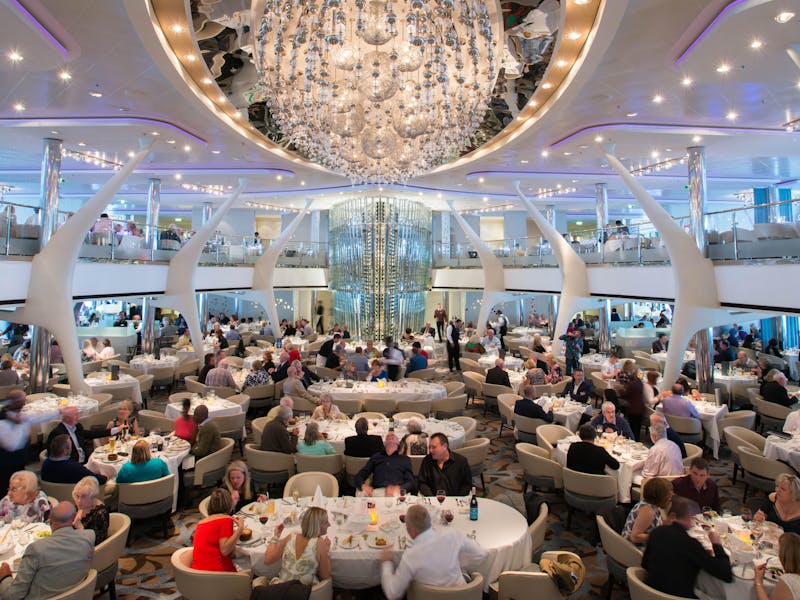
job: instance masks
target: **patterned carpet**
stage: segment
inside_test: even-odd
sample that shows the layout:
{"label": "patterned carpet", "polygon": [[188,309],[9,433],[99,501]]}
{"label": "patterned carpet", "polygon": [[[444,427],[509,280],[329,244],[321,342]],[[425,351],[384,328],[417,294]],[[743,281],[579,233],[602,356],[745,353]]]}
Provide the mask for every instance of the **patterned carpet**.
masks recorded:
{"label": "patterned carpet", "polygon": [[[172,577],[170,558],[173,551],[191,545],[191,535],[200,516],[196,509],[178,511],[173,517],[174,531],[170,539],[162,540],[160,523],[135,523],[126,553],[120,561],[120,573],[117,580],[117,594],[122,600],[135,600],[149,598],[179,598]],[[566,508],[562,501],[551,506],[545,550],[565,549],[577,553],[583,558],[587,571],[586,579],[581,589],[572,598],[604,598],[607,579],[606,562],[601,546],[591,544],[595,536],[593,522],[586,516],[574,515],[571,532],[565,530]],[[525,514],[520,466],[516,461],[513,435],[505,429],[502,438],[497,438],[500,422],[499,417],[490,414],[485,419],[480,401],[476,408],[470,407],[466,413],[478,420],[478,436],[489,437],[492,441],[484,475],[487,487],[486,496],[508,504]],[[720,461],[712,461],[712,476],[719,486],[724,508],[739,512],[744,485],[739,481],[735,487],[731,481],[731,465],[727,449],[723,447]],[[162,411],[168,397],[163,392],[151,402],[149,407]],[[629,598],[628,592],[615,587],[612,597],[616,600]],[[378,589],[355,595],[360,598],[381,598]],[[752,509],[760,506],[763,496],[757,495],[747,501]],[[459,375],[449,375],[445,379],[457,379]],[[238,449],[233,456],[238,459]]]}

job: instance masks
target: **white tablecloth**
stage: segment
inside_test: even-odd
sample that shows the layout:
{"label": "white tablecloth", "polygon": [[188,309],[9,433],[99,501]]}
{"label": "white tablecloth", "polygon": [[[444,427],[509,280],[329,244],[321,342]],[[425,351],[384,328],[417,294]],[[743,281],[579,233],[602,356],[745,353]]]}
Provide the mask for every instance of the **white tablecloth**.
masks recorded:
{"label": "white tablecloth", "polygon": [[118,380],[113,380],[107,379],[111,374],[100,372],[90,374],[86,377],[85,382],[92,390],[93,393],[110,393],[121,388],[128,388],[130,397],[133,402],[142,405],[142,399],[140,385],[139,381],[134,377],[125,373],[121,373]]}
{"label": "white tablecloth", "polygon": [[263,361],[263,353],[259,352],[258,354],[254,354],[247,356],[243,359],[243,368],[249,371],[253,370],[253,366],[256,361]]}
{"label": "white tablecloth", "polygon": [[[43,398],[30,402],[26,403],[22,410],[25,414],[36,415],[44,413],[53,413],[66,406],[76,406],[79,411],[79,416],[81,417],[98,412],[99,408],[99,402],[92,398],[82,395],[79,395],[66,398],[54,396],[47,398]],[[59,420],[54,418],[54,420],[36,425],[40,430],[43,435],[48,433],[53,427],[53,423]]]}
{"label": "white tablecloth", "polygon": [[[479,498],[479,521],[470,521],[467,508],[458,505],[455,498],[449,496],[441,507],[453,511],[454,519],[449,525],[441,525],[438,516],[440,506],[434,498],[426,505],[432,514],[435,530],[449,526],[470,535],[474,532],[477,543],[487,550],[488,556],[479,569],[484,578],[487,590],[490,583],[497,580],[502,571],[520,569],[531,562],[531,542],[525,517],[514,508],[493,500]],[[329,512],[331,526],[327,535],[332,541],[331,554],[333,586],[349,589],[363,589],[380,585],[380,550],[369,547],[362,536],[359,547],[347,550],[338,545],[352,532],[347,530],[347,523],[340,527],[331,513],[336,512],[352,515],[362,510],[362,499],[347,498],[324,498],[324,506]],[[403,535],[410,544],[405,528],[399,521],[399,515],[407,510],[406,506],[398,505],[395,499],[376,498],[375,503],[378,516],[378,534],[392,542],[396,565],[403,553],[397,540]],[[237,547],[235,560],[241,568],[252,569],[255,575],[276,576],[280,568],[279,562],[268,567],[264,565],[265,544],[262,538],[258,543]],[[271,517],[266,526],[261,526],[256,517],[246,517],[246,526],[263,538],[264,531],[271,537],[274,525],[293,511],[298,512],[294,504],[276,500],[277,517]],[[299,530],[299,525],[288,527],[282,535]],[[301,499],[301,507],[307,504],[307,499]],[[385,522],[389,530],[381,529]],[[410,497],[409,501],[417,501],[416,497]]]}
{"label": "white tablecloth", "polygon": [[24,553],[28,545],[39,538],[36,535],[37,532],[50,532],[50,526],[46,523],[37,523],[27,524],[23,527],[18,529],[9,524],[5,524],[0,523],[0,539],[3,543],[0,547],[0,563],[8,563],[15,575],[19,567],[19,561]]}
{"label": "white tablecloth", "polygon": [[587,372],[598,371],[601,369],[602,365],[607,359],[606,355],[598,354],[588,354],[580,357],[579,362],[582,368]]}
{"label": "white tablecloth", "polygon": [[[666,364],[667,356],[667,352],[659,352],[651,354],[651,358],[656,361],[660,363],[662,366]],[[684,351],[683,364],[689,361],[693,361],[696,359],[696,355],[694,351]]]}
{"label": "white tablecloth", "polygon": [[[331,421],[324,420],[318,421],[321,433],[327,434],[327,441],[340,453],[344,452],[345,438],[356,434],[355,429],[355,419]],[[455,422],[445,420],[427,419],[421,422],[423,431],[429,435],[436,433],[443,433],[448,437],[450,448],[457,449],[464,445],[465,432],[462,426]],[[369,434],[379,435],[384,439],[389,432],[389,428],[394,426],[394,432],[400,440],[407,434],[407,420],[398,420],[383,419],[379,420],[371,420]],[[305,418],[298,421],[299,433],[299,438],[302,439],[305,433],[305,425],[310,420]]]}
{"label": "white tablecloth", "polygon": [[[178,358],[179,363],[185,362],[185,361],[197,358],[194,351],[192,346],[178,349],[175,356]],[[215,353],[215,347],[212,345],[204,344],[203,349],[203,355],[211,354]]]}
{"label": "white tablecloth", "polygon": [[[177,509],[177,503],[179,484],[179,470],[185,459],[189,459],[185,468],[191,468],[194,464],[193,457],[189,456],[191,445],[184,440],[173,440],[173,445],[166,445],[164,451],[151,451],[152,456],[160,458],[167,464],[170,472],[175,475],[173,504],[172,508],[173,512]],[[134,442],[129,442],[121,445],[117,443],[114,452],[124,451],[128,453],[128,457],[120,457],[115,461],[111,462],[107,460],[108,445],[97,448],[90,456],[86,464],[87,469],[104,475],[110,478],[115,478],[124,463],[129,462],[131,449]],[[146,438],[152,442],[158,439],[154,437]]]}
{"label": "white tablecloth", "polygon": [[[210,417],[230,416],[239,414],[243,411],[241,405],[219,397],[203,398],[197,396],[192,399],[192,405],[190,409],[190,414],[193,414],[194,410],[198,405],[203,404],[208,407]],[[171,419],[175,419],[182,414],[182,402],[168,403],[165,409],[165,415]]]}
{"label": "white tablecloth", "polygon": [[[499,354],[490,353],[481,355],[477,362],[486,369],[493,368],[497,359],[499,358]],[[504,359],[504,367],[507,369],[521,369],[524,365],[522,359],[507,354]]]}
{"label": "white tablecloth", "polygon": [[[645,464],[647,449],[640,443],[637,447],[640,454],[632,455],[628,446],[621,454],[617,454],[610,450],[614,458],[619,461],[620,467],[617,471],[606,469],[607,474],[617,477],[619,503],[629,503],[631,499],[631,488],[633,483],[638,483],[641,479],[641,470]],[[571,436],[558,441],[554,457],[561,465],[566,467],[568,447],[580,439],[576,436]]]}
{"label": "white tablecloth", "polygon": [[764,449],[764,456],[771,459],[780,460],[789,464],[796,470],[800,470],[800,438],[795,437],[787,440],[778,436],[771,435],[767,437]]}
{"label": "white tablecloth", "polygon": [[162,367],[177,367],[180,361],[180,359],[176,356],[165,356],[157,360],[153,358],[144,358],[132,359],[130,362],[130,368],[141,371],[145,373],[150,373],[153,368]]}
{"label": "white tablecloth", "polygon": [[518,326],[513,328],[511,332],[515,334],[526,335],[531,337],[536,334],[545,335],[548,333],[546,329],[541,328],[527,327]]}
{"label": "white tablecloth", "polygon": [[605,242],[604,246],[605,252],[612,252],[620,250],[628,250],[637,249],[638,241],[636,237],[628,237],[623,239],[612,239]]}
{"label": "white tablecloth", "polygon": [[[591,415],[593,412],[592,407],[586,404],[569,400],[557,399],[546,396],[542,396],[535,401],[546,411],[550,411],[552,408],[555,423],[562,424],[572,431],[577,431],[582,415],[585,414]],[[553,409],[554,400],[560,405]]]}
{"label": "white tablecloth", "polygon": [[298,337],[289,337],[282,339],[282,344],[284,348],[288,344],[289,344],[300,352],[305,352],[308,342],[304,338]]}
{"label": "white tablecloth", "polygon": [[724,404],[717,406],[713,403],[701,401],[690,400],[698,411],[703,428],[706,432],[706,444],[712,449],[714,458],[718,460],[718,454],[721,438],[721,434],[719,426],[719,420],[723,417],[728,414],[728,407]]}
{"label": "white tablecloth", "polygon": [[735,395],[746,396],[744,389],[748,387],[758,387],[758,380],[756,375],[736,373],[735,374],[723,375],[720,368],[715,368],[714,375],[714,382],[724,386],[728,395],[732,400]]}
{"label": "white tablecloth", "polygon": [[445,398],[447,394],[446,388],[441,384],[422,381],[404,380],[396,382],[388,382],[384,387],[380,387],[378,382],[351,382],[354,387],[345,387],[341,381],[331,382],[318,382],[308,387],[309,392],[316,394],[330,393],[335,401],[339,399],[350,399],[385,398],[390,397],[396,401],[417,400],[431,400]]}

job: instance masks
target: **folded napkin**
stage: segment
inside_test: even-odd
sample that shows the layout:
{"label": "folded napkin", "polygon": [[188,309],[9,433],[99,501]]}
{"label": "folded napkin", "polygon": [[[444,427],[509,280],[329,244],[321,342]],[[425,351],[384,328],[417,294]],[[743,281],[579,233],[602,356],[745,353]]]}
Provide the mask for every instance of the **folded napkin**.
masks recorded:
{"label": "folded napkin", "polygon": [[321,508],[324,508],[324,499],[321,487],[317,484],[316,488],[312,503],[312,507],[313,506]]}

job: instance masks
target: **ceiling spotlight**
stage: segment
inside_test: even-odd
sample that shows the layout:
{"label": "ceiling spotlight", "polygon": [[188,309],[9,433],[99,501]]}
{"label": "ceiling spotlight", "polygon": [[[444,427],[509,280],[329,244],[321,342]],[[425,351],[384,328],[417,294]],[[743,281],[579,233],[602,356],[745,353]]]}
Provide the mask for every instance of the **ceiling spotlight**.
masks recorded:
{"label": "ceiling spotlight", "polygon": [[662,95],[658,94],[652,98],[652,102],[656,104],[658,104],[662,103],[664,99]]}
{"label": "ceiling spotlight", "polygon": [[577,5],[586,5],[590,3],[592,1],[590,0],[574,0],[574,4]]}
{"label": "ceiling spotlight", "polygon": [[521,162],[519,163],[524,164],[528,164],[529,161],[524,159],[523,159],[519,161]]}
{"label": "ceiling spotlight", "polygon": [[582,34],[581,33],[576,31],[573,31],[567,34],[567,38],[570,40],[577,40],[581,38]]}
{"label": "ceiling spotlight", "polygon": [[174,144],[177,142],[173,139],[171,139],[166,141],[169,144]]}
{"label": "ceiling spotlight", "polygon": [[89,92],[89,95],[95,98],[100,98],[104,95],[98,90],[93,90]]}
{"label": "ceiling spotlight", "polygon": [[133,158],[135,156],[135,152],[133,151],[128,151],[127,155],[128,155],[129,158]]}
{"label": "ceiling spotlight", "polygon": [[564,60],[565,59],[561,59],[556,62],[556,65],[561,68],[565,67],[568,65],[568,61]]}
{"label": "ceiling spotlight", "polygon": [[484,196],[482,199],[483,202],[488,202],[488,197]]}
{"label": "ceiling spotlight", "polygon": [[689,77],[687,76],[682,79],[682,85],[686,87],[691,86],[691,85],[693,82],[693,80]]}
{"label": "ceiling spotlight", "polygon": [[301,179],[300,184],[301,186],[305,186],[306,184],[306,182],[302,180]]}
{"label": "ceiling spotlight", "polygon": [[217,155],[218,155],[222,152],[219,150],[211,150],[211,153]]}
{"label": "ceiling spotlight", "polygon": [[10,61],[15,63],[23,60],[23,56],[16,50],[12,50],[7,53],[7,57]]}
{"label": "ceiling spotlight", "polygon": [[26,108],[24,104],[20,102],[18,102],[13,105],[13,109],[17,112],[20,112],[25,111]]}
{"label": "ceiling spotlight", "polygon": [[283,177],[280,174],[276,176],[276,180],[281,181]]}
{"label": "ceiling spotlight", "polygon": [[715,70],[719,73],[726,73],[730,71],[731,67],[726,63],[721,63]]}
{"label": "ceiling spotlight", "polygon": [[569,156],[572,155],[572,152],[567,151],[563,152],[564,157],[565,156]]}
{"label": "ceiling spotlight", "polygon": [[222,95],[221,94],[218,98],[218,102],[225,102],[227,100],[226,96]]}
{"label": "ceiling spotlight", "polygon": [[630,118],[635,117],[639,114],[636,112],[629,112],[625,115]]}
{"label": "ceiling spotlight", "polygon": [[174,179],[176,180],[180,180],[182,179],[182,175],[179,173],[178,173],[174,175]]}
{"label": "ceiling spotlight", "polygon": [[479,183],[484,183],[485,179],[482,177],[481,177],[478,179]]}
{"label": "ceiling spotlight", "polygon": [[208,85],[212,84],[213,82],[213,80],[211,78],[207,77],[205,77],[202,81],[203,84]]}
{"label": "ceiling spotlight", "polygon": [[553,84],[548,82],[543,84],[542,83],[542,88],[545,89],[551,89],[553,86]]}
{"label": "ceiling spotlight", "polygon": [[541,152],[541,156],[544,157],[550,156],[549,155],[549,151],[547,150],[542,150]]}
{"label": "ceiling spotlight", "polygon": [[701,136],[697,135],[696,135],[692,137],[692,142],[697,143],[701,141],[702,140]]}
{"label": "ceiling spotlight", "polygon": [[795,17],[795,13],[788,11],[784,11],[775,16],[775,21],[781,24],[785,24]]}
{"label": "ceiling spotlight", "polygon": [[651,153],[651,157],[653,158],[657,158],[659,156],[659,152],[657,151],[652,151]]}
{"label": "ceiling spotlight", "polygon": [[193,54],[188,54],[184,57],[187,62],[195,62],[197,59],[197,57]]}
{"label": "ceiling spotlight", "polygon": [[181,33],[184,31],[184,27],[179,24],[175,24],[171,26],[171,28],[172,32],[177,33]]}
{"label": "ceiling spotlight", "polygon": [[752,49],[759,49],[763,47],[763,43],[760,39],[755,39],[751,42],[750,47]]}
{"label": "ceiling spotlight", "polygon": [[59,78],[63,81],[67,81],[71,80],[72,77],[69,71],[64,70],[59,73]]}
{"label": "ceiling spotlight", "polygon": [[191,150],[191,146],[187,145],[186,144],[183,148],[184,151],[186,152],[190,152]]}
{"label": "ceiling spotlight", "polygon": [[79,142],[78,145],[80,147],[84,147],[86,146],[85,142]]}
{"label": "ceiling spotlight", "polygon": [[603,141],[603,137],[599,135],[594,138],[594,141],[598,143]]}
{"label": "ceiling spotlight", "polygon": [[737,119],[738,115],[735,111],[729,111],[726,115],[726,117],[727,119],[732,121]]}

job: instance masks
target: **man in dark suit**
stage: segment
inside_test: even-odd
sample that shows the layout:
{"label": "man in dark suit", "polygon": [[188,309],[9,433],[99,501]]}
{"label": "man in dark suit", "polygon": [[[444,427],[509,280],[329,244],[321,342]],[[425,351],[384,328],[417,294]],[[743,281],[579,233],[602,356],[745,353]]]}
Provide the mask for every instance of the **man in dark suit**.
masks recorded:
{"label": "man in dark suit", "polygon": [[93,451],[93,444],[90,437],[79,422],[79,412],[77,407],[73,406],[67,406],[62,411],[62,420],[50,433],[46,441],[46,447],[49,448],[54,438],[60,435],[66,435],[72,440],[72,447],[70,455],[70,459],[78,462],[84,465]]}
{"label": "man in dark suit", "polygon": [[787,379],[785,374],[776,370],[772,380],[767,382],[763,386],[762,395],[765,401],[771,402],[788,407],[792,406],[797,401],[793,398],[789,397],[788,392],[786,387]]}
{"label": "man in dark suit", "polygon": [[584,379],[584,373],[582,369],[575,369],[572,374],[573,380],[566,384],[564,391],[564,394],[569,396],[573,401],[588,404],[591,399],[593,388],[592,383]]}
{"label": "man in dark suit", "polygon": [[686,458],[687,455],[685,445],[680,435],[675,430],[670,427],[662,412],[656,411],[650,417],[650,424],[662,423],[665,426],[668,440],[676,444],[680,449],[682,458]]}
{"label": "man in dark suit", "polygon": [[287,378],[288,376],[288,369],[291,363],[288,352],[282,349],[279,355],[279,361],[278,365],[271,375],[274,382],[278,382]]}
{"label": "man in dark suit", "polygon": [[667,352],[669,343],[666,333],[662,333],[658,336],[657,340],[652,343],[652,352],[655,353],[663,352]]}
{"label": "man in dark suit", "polygon": [[290,433],[287,428],[288,422],[292,415],[292,409],[282,406],[279,410],[277,416],[264,427],[261,439],[261,450],[289,454],[297,452],[297,430],[295,429]]}
{"label": "man in dark suit", "polygon": [[52,441],[49,448],[48,457],[42,464],[41,473],[41,480],[52,483],[76,483],[85,476],[94,476],[101,485],[108,481],[106,476],[92,472],[79,462],[70,458],[72,443],[68,434],[62,434],[55,437]]}
{"label": "man in dark suit", "polygon": [[516,401],[514,407],[514,413],[526,417],[536,419],[540,419],[548,423],[553,423],[553,416],[552,412],[547,412],[534,400],[535,392],[535,388],[531,385],[526,385],[523,390],[524,397]]}
{"label": "man in dark suit", "polygon": [[700,541],[690,537],[686,531],[692,527],[694,515],[701,511],[695,502],[677,495],[672,498],[669,514],[671,524],[657,527],[650,533],[641,564],[647,571],[647,582],[649,586],[665,594],[689,598],[696,597],[694,591],[697,576],[701,570],[707,572],[712,576],[729,583],[733,580],[733,576],[730,561],[721,542],[719,534],[712,528],[707,534],[712,545],[713,555],[706,551]]}
{"label": "man in dark suit", "polygon": [[486,376],[486,383],[489,384],[501,385],[511,387],[511,386],[508,374],[504,369],[504,359],[498,358],[495,362],[495,366],[487,371]]}
{"label": "man in dark suit", "polygon": [[193,419],[197,426],[197,433],[196,440],[190,451],[197,459],[205,457],[222,448],[221,436],[218,426],[209,416],[208,406],[200,405],[195,408],[193,415]]}
{"label": "man in dark suit", "polygon": [[345,447],[344,454],[348,456],[366,458],[372,457],[375,454],[384,451],[384,445],[380,435],[368,435],[368,421],[365,417],[360,417],[355,424],[356,435],[345,438]]}
{"label": "man in dark suit", "polygon": [[580,441],[571,444],[567,454],[567,468],[589,474],[604,475],[606,466],[615,471],[621,465],[602,447],[594,444],[596,434],[594,429],[591,425],[585,424],[580,427],[579,432]]}

